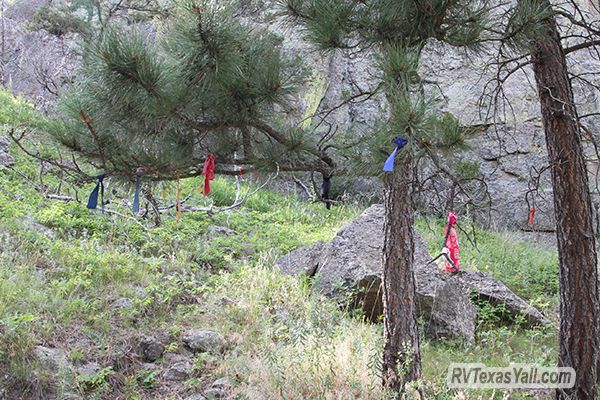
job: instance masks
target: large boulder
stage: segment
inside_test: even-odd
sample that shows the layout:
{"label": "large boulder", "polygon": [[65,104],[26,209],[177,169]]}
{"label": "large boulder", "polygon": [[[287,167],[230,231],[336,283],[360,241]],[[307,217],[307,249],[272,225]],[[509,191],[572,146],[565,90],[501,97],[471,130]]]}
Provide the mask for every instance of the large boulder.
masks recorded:
{"label": "large boulder", "polygon": [[[292,251],[278,260],[277,265],[286,274],[307,274],[315,277],[314,283],[316,288],[324,294],[331,297],[343,296],[350,288],[353,292],[352,305],[361,308],[369,319],[376,320],[382,313],[381,289],[383,238],[383,206],[375,205],[368,209],[358,218],[342,229],[330,243],[319,242],[314,245]],[[472,291],[481,298],[495,304],[504,304],[509,312],[515,315],[523,315],[530,325],[543,324],[548,322],[541,313],[515,294],[501,282],[484,273],[463,272],[456,275],[450,275],[438,272],[422,238],[416,233],[415,242],[415,274],[417,289],[417,300],[419,313],[425,324],[426,333],[433,337],[461,337],[472,343],[474,339],[475,324],[477,315],[475,306],[471,302]]]}

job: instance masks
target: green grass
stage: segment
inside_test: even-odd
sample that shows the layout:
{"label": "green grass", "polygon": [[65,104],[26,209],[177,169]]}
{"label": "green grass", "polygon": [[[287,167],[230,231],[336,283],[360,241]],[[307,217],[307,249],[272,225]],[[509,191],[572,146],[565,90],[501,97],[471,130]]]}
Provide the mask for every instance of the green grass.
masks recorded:
{"label": "green grass", "polygon": [[[465,271],[479,271],[488,273],[503,282],[518,295],[527,300],[550,316],[556,311],[558,290],[558,260],[556,251],[531,243],[516,239],[510,232],[492,232],[472,227],[467,224],[462,228],[470,235],[472,241],[468,240],[467,235],[459,230],[460,258],[460,264]],[[425,218],[417,220],[417,228],[427,243],[431,254],[437,254],[440,250],[444,228],[444,221]]]}

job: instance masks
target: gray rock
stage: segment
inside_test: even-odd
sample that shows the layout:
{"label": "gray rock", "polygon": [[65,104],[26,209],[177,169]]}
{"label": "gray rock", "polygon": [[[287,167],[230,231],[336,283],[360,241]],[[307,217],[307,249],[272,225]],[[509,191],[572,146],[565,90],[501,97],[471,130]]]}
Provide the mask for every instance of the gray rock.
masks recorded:
{"label": "gray rock", "polygon": [[208,400],[205,397],[199,394],[193,394],[193,395],[186,397],[185,400]]}
{"label": "gray rock", "polygon": [[173,364],[183,362],[191,362],[190,357],[188,357],[182,354],[167,352],[166,354],[165,352],[163,357],[165,362],[169,364]]}
{"label": "gray rock", "polygon": [[100,364],[96,362],[89,362],[77,368],[77,372],[79,376],[86,377],[90,377],[96,374],[102,368]]}
{"label": "gray rock", "polygon": [[221,389],[211,388],[204,391],[204,395],[206,398],[206,400],[214,400],[223,399],[227,397],[227,392]]}
{"label": "gray rock", "polygon": [[160,369],[160,368],[157,364],[153,363],[142,363],[141,366],[140,370],[152,371],[156,371]]}
{"label": "gray rock", "polygon": [[123,297],[114,301],[111,305],[112,308],[117,309],[123,309],[130,308],[134,307],[134,304],[132,300],[128,298],[124,297]]}
{"label": "gray rock", "polygon": [[[486,182],[485,186],[479,181],[466,182],[462,186],[469,192],[470,198],[464,195],[456,195],[453,208],[460,212],[467,209],[467,203],[473,199],[480,208],[471,207],[470,212],[479,224],[492,229],[513,229],[532,230],[528,223],[530,207],[535,207],[536,211],[534,222],[536,231],[555,231],[555,225],[552,184],[547,157],[543,129],[533,121],[520,122],[514,126],[492,126],[477,135],[466,139],[468,150],[456,153],[444,160],[452,170],[456,166],[470,164],[479,168],[477,177]],[[447,207],[447,202],[438,199],[448,199],[452,194],[453,183],[446,176],[440,175],[433,165],[425,161],[420,172],[420,180],[426,183],[418,196],[418,202],[423,209],[438,215],[444,215]],[[534,182],[539,177],[537,189]]]}
{"label": "gray rock", "polygon": [[5,152],[9,150],[11,142],[10,139],[4,136],[0,136],[0,151],[5,151]]}
{"label": "gray rock", "polygon": [[[311,245],[297,249],[281,257],[277,262],[278,267],[286,274],[296,274],[300,272],[297,268],[301,267],[303,273],[309,276],[314,276],[321,261],[321,256],[326,246],[324,242],[319,241]],[[302,260],[302,264],[298,264],[298,260]]]}
{"label": "gray rock", "polygon": [[45,236],[49,239],[54,240],[56,237],[54,231],[46,226],[38,222],[30,217],[29,216],[21,218],[22,227],[39,233]]}
{"label": "gray rock", "polygon": [[163,375],[164,379],[171,381],[183,381],[189,378],[191,370],[190,364],[185,362],[180,362],[171,366],[165,371]]}
{"label": "gray rock", "polygon": [[481,272],[473,272],[456,275],[455,279],[465,286],[475,291],[479,298],[485,300],[494,305],[503,305],[514,315],[522,315],[526,320],[529,325],[534,325],[548,323],[544,316],[538,310],[516,295],[507,287],[499,281],[491,279],[489,275]]}
{"label": "gray rock", "polygon": [[219,302],[223,305],[231,305],[235,304],[235,301],[229,297],[227,296],[221,296],[219,300]]}
{"label": "gray rock", "polygon": [[196,330],[191,330],[185,333],[183,337],[183,341],[192,352],[197,353],[202,353],[206,352],[216,354],[220,353],[223,351],[225,344],[225,340],[221,334],[210,330],[204,330],[194,329]]}
{"label": "gray rock", "polygon": [[38,345],[34,348],[33,353],[35,358],[42,368],[55,372],[59,371],[68,370],[73,370],[73,366],[68,359],[67,352],[61,349],[57,348],[52,348]]}
{"label": "gray rock", "polygon": [[[368,209],[358,218],[342,229],[331,242],[296,250],[278,260],[277,264],[285,273],[294,274],[316,271],[315,288],[327,296],[335,297],[350,289],[354,291],[353,306],[362,309],[368,318],[375,320],[383,311],[381,296],[381,263],[383,247],[383,205],[374,205]],[[530,324],[543,324],[548,322],[543,315],[516,295],[502,283],[487,274],[463,272],[456,275],[449,275],[438,272],[422,239],[416,233],[415,242],[415,276],[417,288],[417,299],[419,315],[425,322],[426,333],[433,337],[461,337],[473,343],[477,310],[470,300],[470,291],[475,291],[480,297],[493,303],[503,303],[513,315],[524,315]]]}
{"label": "gray rock", "polygon": [[142,335],[139,341],[142,358],[146,361],[152,362],[160,358],[163,353],[165,349],[165,346],[155,338],[151,336]]}
{"label": "gray rock", "polygon": [[223,377],[213,382],[210,386],[211,388],[216,389],[221,389],[223,390],[231,388],[233,385],[231,379],[228,377]]}

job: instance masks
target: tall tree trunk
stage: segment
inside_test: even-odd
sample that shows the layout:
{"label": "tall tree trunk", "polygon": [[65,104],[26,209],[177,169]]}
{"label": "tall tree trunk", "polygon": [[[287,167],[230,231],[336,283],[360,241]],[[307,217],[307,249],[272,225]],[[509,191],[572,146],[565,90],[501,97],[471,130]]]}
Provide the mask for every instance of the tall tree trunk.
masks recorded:
{"label": "tall tree trunk", "polygon": [[588,180],[581,142],[581,129],[578,121],[571,84],[568,76],[566,62],[555,20],[551,18],[544,21],[545,34],[543,39],[539,39],[532,54],[533,67],[541,104],[541,109],[553,184],[558,246],[560,293],[560,343],[559,366],[573,367],[577,375],[575,388],[564,391],[559,390],[557,396],[563,399],[595,399],[599,358],[600,330],[597,265],[591,203],[588,185]]}
{"label": "tall tree trunk", "polygon": [[383,256],[383,297],[384,319],[383,380],[384,388],[399,391],[403,390],[405,383],[419,379],[421,375],[421,365],[415,297],[415,280],[413,271],[414,257],[413,208],[412,200],[413,184],[413,161],[408,149],[397,154],[394,172],[386,175],[384,179],[385,191],[385,230]]}

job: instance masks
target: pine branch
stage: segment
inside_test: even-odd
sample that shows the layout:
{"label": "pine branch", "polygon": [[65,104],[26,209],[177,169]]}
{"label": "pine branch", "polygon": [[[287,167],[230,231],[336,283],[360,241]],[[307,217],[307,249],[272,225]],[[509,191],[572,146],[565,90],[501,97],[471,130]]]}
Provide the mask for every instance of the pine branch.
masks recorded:
{"label": "pine branch", "polygon": [[80,110],[80,114],[83,120],[91,134],[93,138],[96,143],[97,149],[101,159],[103,168],[106,170],[108,165],[107,158],[104,152],[104,147],[100,141],[96,131],[95,130],[92,123],[92,120],[86,112],[82,109]]}

